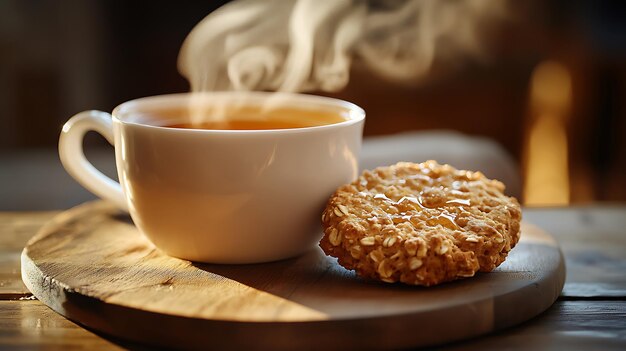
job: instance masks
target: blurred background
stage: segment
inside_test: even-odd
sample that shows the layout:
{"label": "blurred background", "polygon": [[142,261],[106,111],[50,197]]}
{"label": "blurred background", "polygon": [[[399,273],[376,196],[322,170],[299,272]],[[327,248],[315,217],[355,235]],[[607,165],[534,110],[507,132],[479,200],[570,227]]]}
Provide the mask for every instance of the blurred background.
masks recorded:
{"label": "blurred background", "polygon": [[[401,85],[378,78],[355,64],[348,87],[337,94],[325,94],[354,102],[368,111],[365,136],[386,135],[406,131],[452,130],[493,140],[509,153],[518,167],[523,186],[522,199],[527,205],[561,205],[626,200],[626,1],[598,1],[530,0],[510,3],[510,16],[492,27],[485,40],[490,53],[488,59],[455,65],[435,63],[432,74],[418,83]],[[73,114],[89,108],[109,111],[122,102],[144,96],[189,91],[188,83],[178,73],[176,63],[180,46],[187,35],[198,22],[225,1],[161,1],[141,2],[114,0],[1,0],[0,5],[0,210],[26,210],[59,209],[92,198],[86,191],[70,198],[65,194],[70,185],[76,186],[60,169],[56,148],[61,126]],[[92,135],[85,141],[96,164],[112,175],[112,153],[100,136]]]}

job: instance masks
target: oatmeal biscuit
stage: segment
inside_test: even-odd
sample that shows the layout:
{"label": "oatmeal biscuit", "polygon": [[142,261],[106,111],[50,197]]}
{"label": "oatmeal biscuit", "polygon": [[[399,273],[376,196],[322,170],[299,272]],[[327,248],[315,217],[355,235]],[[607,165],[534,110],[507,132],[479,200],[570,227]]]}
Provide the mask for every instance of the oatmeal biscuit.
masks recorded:
{"label": "oatmeal biscuit", "polygon": [[504,186],[500,181],[487,179],[482,173],[454,169],[449,165],[441,165],[433,160],[418,164],[402,163],[365,172],[354,182],[340,187],[331,197],[322,215],[324,234],[320,244],[325,253],[338,258],[339,263],[346,268],[355,270],[360,276],[391,283],[396,282],[418,285],[430,286],[457,279],[474,276],[477,271],[488,272],[499,266],[519,240],[521,212],[517,199],[503,195]]}

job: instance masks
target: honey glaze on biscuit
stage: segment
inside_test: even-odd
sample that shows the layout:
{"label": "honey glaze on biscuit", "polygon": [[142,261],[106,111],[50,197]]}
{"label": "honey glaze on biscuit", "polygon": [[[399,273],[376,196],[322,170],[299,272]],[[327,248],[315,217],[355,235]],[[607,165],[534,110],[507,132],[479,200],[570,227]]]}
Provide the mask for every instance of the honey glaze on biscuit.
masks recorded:
{"label": "honey glaze on biscuit", "polygon": [[[423,201],[425,197],[431,194],[428,190],[435,181],[442,181],[442,178],[435,179],[423,174],[409,175],[407,179],[418,179],[426,181],[425,190],[421,190],[417,196],[409,195],[405,195],[396,201],[390,198],[384,193],[375,193],[375,191],[359,191],[360,195],[366,197],[371,196],[375,199],[381,201],[380,205],[388,210],[390,205],[402,211],[397,214],[391,214],[387,216],[395,225],[404,221],[411,221],[416,213],[407,213],[407,211],[412,212],[421,212],[427,208],[440,210],[442,212],[435,216],[420,217],[419,220],[423,220],[430,226],[435,226],[440,225],[449,229],[460,229],[455,221],[456,217],[456,213],[446,210],[451,207],[458,207],[461,212],[464,208],[461,206],[471,206],[471,199],[446,196],[445,201],[439,199],[439,203],[430,206],[426,205],[434,202]],[[444,192],[448,192],[451,195],[466,195],[463,192],[445,187],[437,187]],[[406,185],[406,179],[398,179],[397,181],[398,185]],[[367,187],[370,182],[362,182],[361,186]],[[471,179],[466,173],[464,178]],[[457,187],[459,187],[459,181],[455,181]]]}

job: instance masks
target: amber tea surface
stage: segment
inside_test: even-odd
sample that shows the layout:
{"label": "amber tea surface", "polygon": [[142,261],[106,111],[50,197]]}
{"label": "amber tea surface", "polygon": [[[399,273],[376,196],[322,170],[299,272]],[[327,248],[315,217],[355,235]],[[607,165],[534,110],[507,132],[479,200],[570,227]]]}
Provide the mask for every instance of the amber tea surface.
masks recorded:
{"label": "amber tea surface", "polygon": [[230,120],[228,121],[213,121],[197,123],[198,124],[190,123],[181,123],[164,125],[164,127],[174,128],[193,129],[224,130],[261,130],[284,129],[309,127],[307,126],[296,122],[284,121],[260,120]]}
{"label": "amber tea surface", "polygon": [[265,110],[259,107],[249,107],[230,108],[227,112],[216,113],[212,111],[191,111],[185,108],[173,109],[155,112],[157,118],[155,124],[163,127],[189,129],[226,130],[269,130],[302,128],[326,125],[343,122],[348,119],[341,110],[320,110],[293,108],[284,108]]}

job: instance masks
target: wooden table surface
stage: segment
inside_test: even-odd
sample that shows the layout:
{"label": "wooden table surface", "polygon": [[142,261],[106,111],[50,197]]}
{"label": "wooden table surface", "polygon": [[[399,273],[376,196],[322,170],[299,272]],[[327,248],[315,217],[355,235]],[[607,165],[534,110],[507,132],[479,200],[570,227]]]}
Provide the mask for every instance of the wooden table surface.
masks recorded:
{"label": "wooden table surface", "polygon": [[[553,234],[559,241],[566,259],[567,279],[562,295],[553,306],[540,316],[519,326],[491,335],[442,346],[441,349],[515,349],[626,350],[626,205],[597,205],[593,206],[558,208],[532,208],[524,210],[524,219]],[[140,345],[131,344],[89,331],[57,314],[32,297],[22,283],[20,275],[20,253],[27,240],[36,233],[38,229],[59,212],[0,212],[0,349],[66,349],[70,348],[101,349],[141,349]]]}

